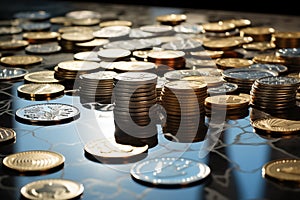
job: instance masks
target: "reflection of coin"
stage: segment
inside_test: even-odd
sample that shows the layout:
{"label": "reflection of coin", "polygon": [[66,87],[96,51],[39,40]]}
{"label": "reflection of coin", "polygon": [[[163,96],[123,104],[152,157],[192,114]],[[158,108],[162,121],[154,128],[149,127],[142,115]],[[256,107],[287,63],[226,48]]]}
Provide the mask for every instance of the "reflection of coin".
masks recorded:
{"label": "reflection of coin", "polygon": [[139,147],[128,145],[121,144],[117,143],[116,142],[114,138],[103,138],[105,139],[101,139],[93,140],[87,143],[84,148],[85,152],[86,152],[93,156],[100,161],[105,162],[114,159],[115,162],[119,161],[123,162],[131,158],[136,157],[147,152],[148,148],[148,145],[141,146]]}
{"label": "reflection of coin", "polygon": [[16,153],[6,156],[3,160],[3,164],[10,169],[25,173],[28,172],[43,172],[48,171],[61,166],[63,165],[65,160],[64,156],[59,153],[51,151],[41,150],[32,150],[28,151],[25,151]]}
{"label": "reflection of coin", "polygon": [[42,71],[38,71],[29,73],[24,76],[24,80],[31,83],[57,83],[60,81],[56,79],[55,80],[54,75],[55,71],[49,70],[44,70]]}
{"label": "reflection of coin", "polygon": [[20,55],[13,55],[15,56],[10,56],[2,57],[0,60],[2,64],[13,66],[26,66],[41,63],[43,60],[43,58],[38,56]]}
{"label": "reflection of coin", "polygon": [[273,160],[265,164],[262,169],[262,174],[264,177],[273,179],[279,181],[286,182],[295,183],[298,185],[300,181],[300,160],[298,159],[276,159],[278,160]]}
{"label": "reflection of coin", "polygon": [[165,157],[161,158],[156,158],[148,160],[141,161],[133,165],[130,171],[133,178],[140,181],[152,184],[158,186],[168,185],[172,186],[177,185],[179,186],[186,185],[200,181],[207,177],[211,171],[209,167],[206,164],[185,158],[180,158]]}
{"label": "reflection of coin", "polygon": [[83,185],[74,181],[65,179],[43,179],[45,180],[40,180],[32,182],[29,183],[23,186],[20,191],[23,197],[30,199],[36,200],[41,199],[73,199],[77,198],[83,193],[84,189]]}
{"label": "reflection of coin", "polygon": [[3,80],[9,80],[21,78],[25,76],[28,72],[26,69],[16,68],[8,67],[10,68],[0,68],[0,81]]}
{"label": "reflection of coin", "polygon": [[15,141],[16,139],[16,132],[11,128],[0,127],[0,142],[1,146],[3,144],[11,143]]}
{"label": "reflection of coin", "polygon": [[295,134],[300,132],[300,122],[295,120],[282,119],[278,118],[267,118],[263,119],[259,119],[252,122],[252,126],[253,126],[255,130],[266,133],[271,134]]}
{"label": "reflection of coin", "polygon": [[71,105],[56,103],[45,103],[43,104],[39,104],[31,105],[21,108],[16,111],[15,116],[16,120],[22,123],[28,124],[39,125],[52,125],[66,123],[70,122],[79,118],[80,114],[80,113],[79,109]]}
{"label": "reflection of coin", "polygon": [[17,92],[19,97],[24,98],[30,100],[49,100],[64,95],[64,91],[65,87],[63,85],[59,84],[42,84],[30,83],[28,84],[24,84],[20,86],[17,88]]}

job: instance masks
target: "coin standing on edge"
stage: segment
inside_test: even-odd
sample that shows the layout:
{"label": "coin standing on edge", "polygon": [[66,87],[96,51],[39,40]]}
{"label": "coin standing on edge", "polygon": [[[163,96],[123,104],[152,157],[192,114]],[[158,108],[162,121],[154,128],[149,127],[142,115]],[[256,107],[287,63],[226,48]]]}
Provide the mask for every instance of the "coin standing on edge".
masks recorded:
{"label": "coin standing on edge", "polygon": [[205,164],[197,161],[184,158],[163,157],[161,158],[155,158],[138,162],[133,165],[130,171],[131,175],[135,180],[144,182],[152,184],[158,186],[176,186],[174,185],[184,186],[200,181],[204,179],[209,175],[211,171],[209,167]]}

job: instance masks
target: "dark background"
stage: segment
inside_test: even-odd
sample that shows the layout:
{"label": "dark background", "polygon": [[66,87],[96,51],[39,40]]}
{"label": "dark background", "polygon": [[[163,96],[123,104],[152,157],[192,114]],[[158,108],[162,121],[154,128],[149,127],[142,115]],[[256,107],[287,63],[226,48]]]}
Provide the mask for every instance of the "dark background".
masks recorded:
{"label": "dark background", "polygon": [[270,1],[258,0],[243,0],[239,1],[215,0],[199,0],[195,1],[191,0],[126,0],[90,0],[86,1],[72,0],[63,0],[65,1],[57,0],[0,0],[0,19],[9,19],[15,13],[21,11],[41,10],[46,9],[58,14],[62,10],[66,10],[69,3],[74,2],[92,2],[119,4],[143,5],[148,6],[172,7],[179,8],[188,8],[231,11],[252,12],[257,13],[278,14],[293,15],[300,16],[300,9],[298,5],[296,5],[297,1],[293,0]]}

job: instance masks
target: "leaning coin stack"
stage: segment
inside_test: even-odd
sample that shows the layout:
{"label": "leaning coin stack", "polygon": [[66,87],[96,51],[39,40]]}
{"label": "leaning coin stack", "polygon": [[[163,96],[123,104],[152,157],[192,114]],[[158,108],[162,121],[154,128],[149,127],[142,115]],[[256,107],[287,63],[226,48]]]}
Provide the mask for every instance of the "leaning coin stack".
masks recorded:
{"label": "leaning coin stack", "polygon": [[180,69],[185,68],[185,54],[183,51],[171,50],[163,50],[161,51],[157,51],[149,52],[147,56],[147,61],[152,62],[158,65],[166,65],[174,69]]}
{"label": "leaning coin stack", "polygon": [[272,35],[272,41],[276,46],[278,48],[299,48],[300,46],[300,32],[289,32],[280,31],[276,32]]}
{"label": "leaning coin stack", "polygon": [[80,101],[81,103],[94,102],[98,102],[104,104],[109,104],[111,103],[111,99],[113,88],[113,79],[117,74],[116,72],[110,71],[98,71],[100,72],[89,73],[80,75],[79,78],[79,93]]}
{"label": "leaning coin stack", "polygon": [[113,102],[115,107],[113,111],[115,126],[115,134],[116,142],[123,144],[136,145],[142,145],[147,144],[150,148],[155,146],[158,142],[156,126],[155,117],[156,119],[156,111],[153,106],[157,103],[156,85],[158,76],[156,74],[147,72],[123,72],[114,77]]}
{"label": "leaning coin stack", "polygon": [[211,96],[206,98],[205,100],[205,104],[206,116],[211,117],[220,117],[224,116],[228,119],[240,119],[245,117],[248,116],[249,112],[248,107],[249,109],[249,98],[243,96],[237,95],[214,95],[216,96]]}
{"label": "leaning coin stack", "polygon": [[278,72],[262,69],[252,69],[248,67],[243,67],[239,68],[227,69],[222,72],[224,80],[228,82],[237,84],[239,92],[248,93],[250,92],[252,85],[256,79],[263,77],[272,76],[278,76]]}
{"label": "leaning coin stack", "polygon": [[196,142],[200,141],[203,137],[205,128],[204,119],[205,112],[204,105],[205,98],[207,97],[207,84],[203,81],[192,81],[178,80],[168,82],[164,85],[162,93],[162,104],[166,111],[166,122],[163,128],[165,133],[169,133],[176,137],[179,142]]}
{"label": "leaning coin stack", "polygon": [[252,86],[250,93],[251,97],[251,101],[250,102],[251,106],[264,110],[268,111],[268,113],[286,113],[292,108],[296,106],[296,96],[297,90],[300,84],[300,80],[295,78],[283,76],[277,76],[275,77],[265,77],[257,79]]}
{"label": "leaning coin stack", "polygon": [[66,88],[67,89],[73,89],[74,86],[76,87],[78,86],[74,85],[74,84],[76,79],[82,74],[95,72],[99,70],[100,66],[100,64],[96,62],[86,61],[78,61],[72,60],[70,61],[63,61],[59,63],[58,64],[54,69],[55,70],[54,77],[59,80],[63,82],[62,83]]}

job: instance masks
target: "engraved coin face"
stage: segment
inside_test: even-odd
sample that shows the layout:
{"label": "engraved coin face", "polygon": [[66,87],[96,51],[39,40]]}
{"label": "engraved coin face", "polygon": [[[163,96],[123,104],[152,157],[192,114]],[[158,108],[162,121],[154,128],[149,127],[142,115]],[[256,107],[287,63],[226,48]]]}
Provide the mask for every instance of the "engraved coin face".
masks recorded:
{"label": "engraved coin face", "polygon": [[3,64],[11,66],[26,66],[41,63],[43,60],[43,58],[39,56],[20,55],[19,55],[15,55],[11,56],[1,57],[0,62]]}
{"label": "engraved coin face", "polygon": [[16,139],[16,132],[11,128],[0,127],[0,144],[5,144],[14,142]]}
{"label": "engraved coin face", "polygon": [[300,160],[298,159],[279,159],[275,160],[272,160],[265,164],[262,168],[262,175],[267,178],[270,178],[277,181],[282,182],[287,182],[299,184],[300,180]]}
{"label": "engraved coin face", "polygon": [[296,86],[296,87],[300,86],[300,80],[297,78],[290,77],[284,76],[276,76],[272,77],[263,77],[256,80],[257,82],[258,83],[264,85],[272,85],[272,87],[282,87],[286,86],[289,87]]}
{"label": "engraved coin face", "polygon": [[43,150],[32,150],[28,151],[25,151],[12,154],[11,154],[7,156],[3,159],[3,164],[7,167],[11,169],[16,171],[25,173],[28,172],[45,172],[50,170],[61,166],[64,164],[65,158],[62,154],[56,152]]}
{"label": "engraved coin face", "polygon": [[19,97],[24,98],[30,100],[49,100],[63,95],[65,87],[63,85],[59,84],[42,84],[31,83],[27,84],[24,84],[20,86],[17,88],[17,92]]}
{"label": "engraved coin face", "polygon": [[56,79],[55,80],[54,75],[55,71],[49,70],[44,70],[42,71],[38,71],[29,73],[24,76],[24,80],[31,83],[57,83],[60,81]]}
{"label": "engraved coin face", "polygon": [[26,75],[28,74],[28,70],[20,68],[14,68],[11,67],[7,68],[0,68],[0,81],[3,80],[10,80],[15,79],[22,78]]}
{"label": "engraved coin face", "polygon": [[45,180],[40,180],[31,182],[23,186],[20,191],[23,197],[28,198],[26,199],[38,200],[47,199],[51,200],[66,199],[73,199],[78,198],[82,194],[84,190],[84,186],[80,183],[76,182],[72,180],[62,179],[43,179]]}
{"label": "engraved coin face", "polygon": [[264,119],[258,119],[252,122],[252,126],[256,129],[260,131],[262,131],[269,134],[275,133],[282,134],[292,134],[299,133],[300,131],[300,122],[295,120],[282,119],[278,118],[266,118]]}
{"label": "engraved coin face", "polygon": [[36,104],[28,106],[21,108],[16,111],[15,116],[16,120],[22,123],[28,124],[39,125],[52,125],[66,123],[70,122],[79,118],[80,114],[80,113],[79,109],[71,105],[66,104],[54,103],[46,103],[42,104]]}
{"label": "engraved coin face", "polygon": [[165,84],[165,87],[169,88],[169,89],[174,91],[181,90],[194,90],[203,89],[207,87],[207,83],[203,80],[196,80],[198,81],[192,80],[188,80],[190,81],[184,80],[178,80],[176,81],[171,81]]}
{"label": "engraved coin face", "polygon": [[161,157],[163,158],[157,158],[146,160],[141,161],[133,165],[130,171],[131,176],[136,180],[152,184],[157,186],[162,185],[177,185],[179,186],[186,185],[200,181],[204,179],[209,175],[211,171],[209,167],[205,164],[197,161],[184,158]]}
{"label": "engraved coin face", "polygon": [[258,69],[251,69],[247,67],[241,67],[243,68],[239,68],[225,69],[222,73],[225,78],[230,78],[240,80],[251,80],[253,81],[259,78],[270,76],[278,76],[278,72],[268,70]]}

